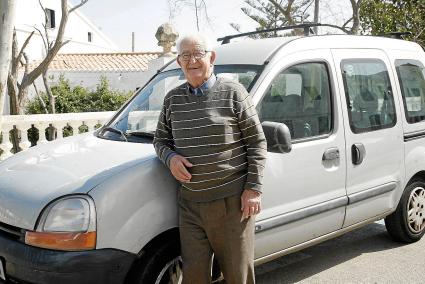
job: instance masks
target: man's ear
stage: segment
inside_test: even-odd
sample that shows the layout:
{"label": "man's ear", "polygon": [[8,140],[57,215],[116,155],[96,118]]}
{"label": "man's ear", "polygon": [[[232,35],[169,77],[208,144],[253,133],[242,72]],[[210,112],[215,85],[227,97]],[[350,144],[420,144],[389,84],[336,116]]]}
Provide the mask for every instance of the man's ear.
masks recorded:
{"label": "man's ear", "polygon": [[177,56],[177,60],[176,60],[179,66],[182,67],[179,57],[180,56]]}
{"label": "man's ear", "polygon": [[211,63],[213,65],[215,61],[216,57],[216,55],[215,51],[211,51],[210,61],[210,65]]}

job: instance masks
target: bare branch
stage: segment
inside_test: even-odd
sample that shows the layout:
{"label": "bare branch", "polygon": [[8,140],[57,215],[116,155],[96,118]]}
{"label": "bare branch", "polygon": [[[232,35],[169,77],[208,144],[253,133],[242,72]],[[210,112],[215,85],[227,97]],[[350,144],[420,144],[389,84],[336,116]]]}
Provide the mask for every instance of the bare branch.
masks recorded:
{"label": "bare branch", "polygon": [[44,6],[42,5],[41,0],[39,0],[39,4],[41,8],[43,11],[45,18],[45,23],[47,23],[48,19],[47,11],[46,10]]}
{"label": "bare branch", "polygon": [[205,0],[201,0],[201,4],[203,7],[203,8],[205,15],[205,19],[209,26],[212,28],[211,23],[211,19],[208,14],[208,11],[207,6]]}
{"label": "bare branch", "polygon": [[39,34],[42,39],[43,45],[45,49],[46,53],[47,53],[49,49],[48,50],[48,46],[46,42],[43,34],[40,29],[39,29],[35,26],[34,25],[34,29],[37,30]]}
{"label": "bare branch", "polygon": [[294,23],[294,21],[291,15],[291,12],[292,6],[295,0],[288,0],[287,6],[285,10],[279,3],[274,0],[269,0],[285,17],[288,22],[289,25],[293,25]]}
{"label": "bare branch", "polygon": [[49,113],[47,109],[46,105],[37,88],[35,83],[33,81],[33,86],[39,101],[40,101],[41,104],[46,114],[48,114]]}
{"label": "bare branch", "polygon": [[353,19],[353,17],[349,18],[342,26],[342,28],[345,28],[349,22],[351,22]]}
{"label": "bare branch", "polygon": [[10,70],[11,69],[10,73],[11,73],[15,76],[16,76],[19,60],[17,60],[18,52],[18,44],[17,40],[16,29],[13,30],[12,47],[12,51],[11,66]]}
{"label": "bare branch", "polygon": [[425,30],[425,28],[424,28],[414,37],[414,41],[416,41],[421,35]]}
{"label": "bare branch", "polygon": [[61,44],[60,48],[61,48],[70,42],[71,42],[71,40],[67,40]]}
{"label": "bare branch", "polygon": [[88,0],[81,0],[81,2],[77,5],[70,9],[68,13],[70,14],[71,13],[82,6],[88,2]]}
{"label": "bare branch", "polygon": [[67,0],[61,0],[62,17],[60,23],[56,39],[53,45],[40,64],[27,75],[23,77],[22,82],[22,87],[24,88],[29,86],[35,79],[41,75],[43,71],[47,69],[49,65],[59,51],[62,46],[67,43],[63,43],[63,37],[65,32],[65,28],[69,17],[69,13],[75,10],[83,5],[89,1],[87,0],[82,0],[80,4],[74,7],[68,11],[67,4]]}
{"label": "bare branch", "polygon": [[49,40],[48,30],[47,29],[48,15],[46,10],[44,6],[42,5],[41,0],[39,0],[39,4],[44,13],[45,19],[44,23],[42,24],[44,31],[44,38],[41,34],[41,31],[40,34],[46,47],[46,54],[50,48],[51,48],[52,44]]}
{"label": "bare branch", "polygon": [[32,31],[30,35],[27,38],[21,48],[19,53],[18,54],[15,59],[17,64],[21,59],[25,49],[28,44],[34,33],[34,31]]}
{"label": "bare branch", "polygon": [[23,63],[24,69],[24,77],[27,73],[28,75],[29,65],[29,59],[28,55],[24,52],[23,53],[23,57],[25,60],[24,65]]}
{"label": "bare branch", "polygon": [[309,1],[308,5],[306,7],[302,13],[302,15],[305,15],[307,11],[311,6],[314,2],[315,1]]}

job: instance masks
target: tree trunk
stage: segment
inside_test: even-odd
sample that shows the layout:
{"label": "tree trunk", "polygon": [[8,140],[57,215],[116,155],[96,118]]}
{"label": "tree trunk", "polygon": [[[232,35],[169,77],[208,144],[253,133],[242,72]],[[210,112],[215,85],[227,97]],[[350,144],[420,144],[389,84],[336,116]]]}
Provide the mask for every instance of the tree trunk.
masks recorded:
{"label": "tree trunk", "polygon": [[49,112],[45,103],[39,92],[35,83],[33,83],[33,86],[40,103],[42,105],[43,109],[46,114],[49,114]]}
{"label": "tree trunk", "polygon": [[48,95],[50,109],[50,113],[55,114],[55,97],[54,97],[49,85],[47,77],[47,69],[46,71],[42,73],[43,84],[44,84],[46,92]]}
{"label": "tree trunk", "polygon": [[0,0],[0,65],[0,127],[1,125],[1,117],[3,114],[4,101],[6,88],[6,84],[8,77],[9,68],[11,57],[12,39],[14,22],[14,18],[16,2],[15,0]]}
{"label": "tree trunk", "polygon": [[[315,0],[314,15],[314,21],[315,23],[319,23],[319,14],[320,10],[319,5],[320,1],[319,0]],[[317,36],[318,32],[318,27],[316,27],[318,26],[314,27],[314,32]]]}
{"label": "tree trunk", "polygon": [[18,102],[18,95],[19,91],[17,87],[17,83],[15,77],[10,74],[8,76],[8,80],[7,84],[8,88],[8,92],[10,99],[10,114],[13,115],[17,115],[18,113],[18,106],[17,108]]}
{"label": "tree trunk", "polygon": [[355,35],[358,34],[360,25],[360,8],[362,0],[358,0],[357,2],[354,0],[350,0],[353,12],[353,24],[350,33]]}

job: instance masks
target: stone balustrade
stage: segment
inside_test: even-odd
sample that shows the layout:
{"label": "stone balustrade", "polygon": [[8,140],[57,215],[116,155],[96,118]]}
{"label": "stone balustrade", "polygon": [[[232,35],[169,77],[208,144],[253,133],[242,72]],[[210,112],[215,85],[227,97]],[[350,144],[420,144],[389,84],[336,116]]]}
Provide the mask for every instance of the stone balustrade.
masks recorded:
{"label": "stone balustrade", "polygon": [[72,128],[72,135],[78,135],[80,126],[84,126],[89,131],[95,130],[99,125],[103,125],[105,123],[112,117],[115,112],[100,112],[78,113],[52,114],[26,115],[6,115],[0,118],[2,121],[1,125],[2,141],[0,145],[0,149],[3,151],[0,157],[1,161],[13,155],[12,148],[14,147],[10,141],[10,130],[17,129],[20,133],[20,140],[19,147],[23,150],[27,149],[32,145],[28,136],[28,130],[34,128],[38,129],[39,137],[37,144],[48,142],[45,132],[48,127],[56,129],[56,139],[60,139],[64,137],[64,128]]}

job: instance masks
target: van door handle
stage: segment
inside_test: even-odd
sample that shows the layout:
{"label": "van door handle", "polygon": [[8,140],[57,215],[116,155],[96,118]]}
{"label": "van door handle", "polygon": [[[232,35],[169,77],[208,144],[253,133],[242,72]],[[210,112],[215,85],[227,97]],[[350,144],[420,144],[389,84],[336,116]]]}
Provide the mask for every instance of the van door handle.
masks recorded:
{"label": "van door handle", "polygon": [[330,160],[334,160],[339,158],[340,156],[339,149],[337,147],[333,147],[328,149],[323,153],[322,159],[323,161]]}
{"label": "van door handle", "polygon": [[361,143],[356,143],[352,145],[351,150],[352,158],[352,162],[354,165],[358,165],[362,163],[366,154],[366,151],[364,145]]}

